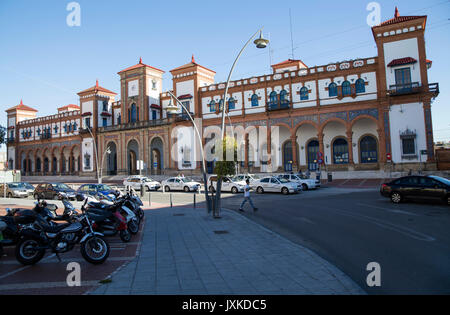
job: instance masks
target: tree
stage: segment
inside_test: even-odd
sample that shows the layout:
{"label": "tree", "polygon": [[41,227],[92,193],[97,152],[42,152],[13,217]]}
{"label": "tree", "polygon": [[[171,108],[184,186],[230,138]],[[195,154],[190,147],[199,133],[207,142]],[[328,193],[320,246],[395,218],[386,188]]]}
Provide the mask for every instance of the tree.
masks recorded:
{"label": "tree", "polygon": [[217,150],[216,153],[217,161],[214,169],[214,173],[217,174],[218,179],[216,192],[217,191],[213,206],[214,216],[218,216],[219,215],[221,192],[222,181],[223,177],[228,176],[234,175],[236,170],[237,156],[237,143],[235,138],[233,137],[226,136],[224,140],[219,139],[216,144],[216,148],[222,148],[222,150]]}
{"label": "tree", "polygon": [[7,139],[7,137],[6,128],[2,126],[0,126],[0,144],[5,144]]}

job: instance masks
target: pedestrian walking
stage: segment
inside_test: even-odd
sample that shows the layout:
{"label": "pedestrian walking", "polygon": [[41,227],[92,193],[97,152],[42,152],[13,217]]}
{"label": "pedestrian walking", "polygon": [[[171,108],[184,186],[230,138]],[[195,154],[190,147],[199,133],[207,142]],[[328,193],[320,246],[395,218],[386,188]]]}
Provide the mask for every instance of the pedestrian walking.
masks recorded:
{"label": "pedestrian walking", "polygon": [[255,212],[259,209],[255,207],[250,197],[250,184],[249,186],[250,180],[248,179],[247,178],[246,183],[244,190],[244,199],[239,209],[239,211],[244,212],[243,207],[247,201],[249,202]]}

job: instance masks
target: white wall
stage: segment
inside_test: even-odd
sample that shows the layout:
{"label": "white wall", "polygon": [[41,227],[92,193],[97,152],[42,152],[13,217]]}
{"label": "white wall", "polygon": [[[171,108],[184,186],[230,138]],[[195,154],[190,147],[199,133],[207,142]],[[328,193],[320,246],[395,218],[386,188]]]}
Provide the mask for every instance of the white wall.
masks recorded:
{"label": "white wall", "polygon": [[[190,95],[194,96],[196,92],[194,89],[194,80],[187,80],[189,81],[185,81],[176,83],[176,96],[178,97],[182,95],[190,94]],[[195,114],[195,106],[194,97],[188,101],[190,101],[190,111]],[[180,100],[182,102],[186,100]],[[180,111],[181,113],[181,108]]]}
{"label": "white wall", "polygon": [[419,62],[415,64],[411,65],[406,65],[394,67],[386,67],[392,60],[407,57],[411,57],[419,61],[419,56],[418,45],[417,38],[412,38],[410,39],[402,40],[388,43],[384,43],[384,50],[386,70],[386,80],[387,88],[388,90],[390,85],[395,85],[395,69],[401,68],[410,67],[411,71],[411,82],[421,82],[421,78],[420,71]]}
{"label": "white wall", "polygon": [[[409,159],[406,160],[402,159],[400,132],[404,132],[406,129],[415,130],[417,135],[416,142],[416,151],[419,155],[420,150],[427,150],[423,104],[421,103],[408,103],[410,104],[396,105],[392,106],[389,114],[390,122],[390,129],[392,153],[392,161],[395,163],[418,162],[419,158],[413,160]],[[426,157],[422,157],[423,162]]]}

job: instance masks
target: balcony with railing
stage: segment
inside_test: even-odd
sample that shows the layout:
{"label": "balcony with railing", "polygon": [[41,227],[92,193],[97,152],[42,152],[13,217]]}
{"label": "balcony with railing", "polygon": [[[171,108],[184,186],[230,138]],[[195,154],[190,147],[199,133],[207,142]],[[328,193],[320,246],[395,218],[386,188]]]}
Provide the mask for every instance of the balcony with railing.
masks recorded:
{"label": "balcony with railing", "polygon": [[287,100],[283,100],[279,101],[271,101],[266,104],[267,111],[271,111],[284,110],[291,108],[291,105],[289,101]]}
{"label": "balcony with railing", "polygon": [[431,83],[425,86],[424,86],[419,82],[411,82],[413,83],[408,83],[392,85],[389,86],[388,95],[393,96],[397,96],[411,94],[415,94],[425,92],[427,92],[432,93],[436,97],[439,93],[439,84],[437,83]]}
{"label": "balcony with railing", "polygon": [[140,121],[132,122],[124,124],[107,126],[98,128],[98,132],[100,133],[114,131],[118,131],[129,130],[161,126],[170,124],[169,120],[167,119],[155,119],[157,120]]}
{"label": "balcony with railing", "polygon": [[40,139],[43,140],[51,139],[52,137],[51,133],[44,133],[40,135]]}

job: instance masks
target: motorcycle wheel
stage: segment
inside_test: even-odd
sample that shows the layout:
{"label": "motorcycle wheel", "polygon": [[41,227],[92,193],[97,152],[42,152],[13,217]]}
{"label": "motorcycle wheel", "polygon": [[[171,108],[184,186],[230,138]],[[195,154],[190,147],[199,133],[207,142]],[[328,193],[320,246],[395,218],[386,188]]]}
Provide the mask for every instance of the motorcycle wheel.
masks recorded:
{"label": "motorcycle wheel", "polygon": [[40,261],[44,257],[45,253],[45,249],[41,248],[36,248],[42,246],[37,240],[30,238],[23,238],[17,243],[15,250],[15,254],[16,258],[21,264],[26,265],[33,265]]}
{"label": "motorcycle wheel", "polygon": [[121,240],[125,243],[126,243],[130,242],[131,238],[131,235],[127,228],[126,230],[121,230],[119,234]]}
{"label": "motorcycle wheel", "polygon": [[101,264],[106,261],[110,253],[110,247],[108,243],[102,237],[96,236],[90,236],[86,241],[82,243],[80,247],[80,251],[84,259],[88,262],[96,265]]}
{"label": "motorcycle wheel", "polygon": [[132,219],[128,224],[128,230],[132,235],[136,235],[139,231],[139,224],[138,219]]}
{"label": "motorcycle wheel", "polygon": [[139,208],[138,213],[140,219],[142,220],[143,219],[145,214],[144,213],[143,209],[141,208]]}

